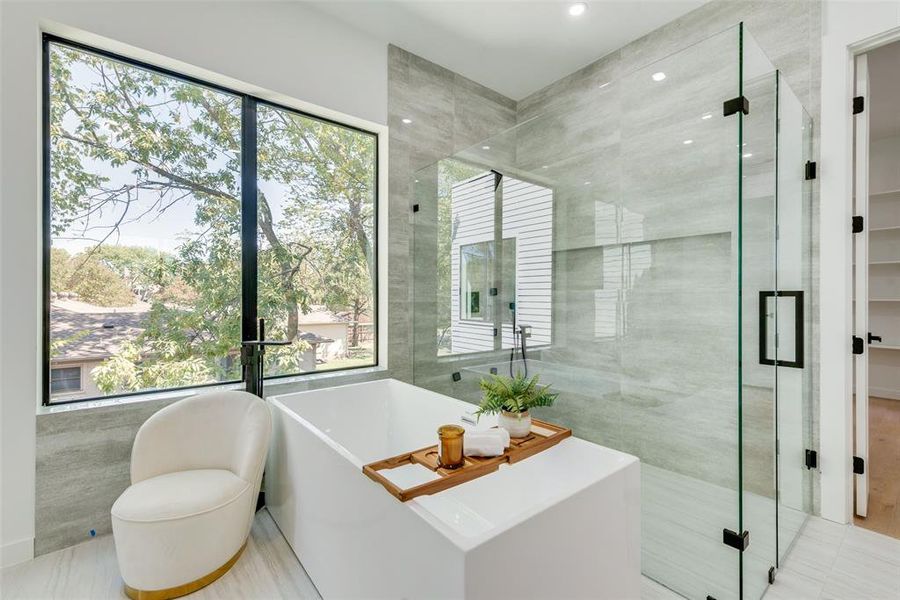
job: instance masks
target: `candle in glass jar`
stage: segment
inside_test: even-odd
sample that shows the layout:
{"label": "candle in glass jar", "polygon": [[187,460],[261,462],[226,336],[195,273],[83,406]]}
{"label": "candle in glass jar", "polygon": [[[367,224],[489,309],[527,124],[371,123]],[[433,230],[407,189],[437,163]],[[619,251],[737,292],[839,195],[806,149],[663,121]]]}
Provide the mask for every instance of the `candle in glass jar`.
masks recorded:
{"label": "candle in glass jar", "polygon": [[455,469],[462,466],[464,462],[463,443],[465,429],[458,425],[442,425],[438,430],[439,440],[438,460],[440,468]]}

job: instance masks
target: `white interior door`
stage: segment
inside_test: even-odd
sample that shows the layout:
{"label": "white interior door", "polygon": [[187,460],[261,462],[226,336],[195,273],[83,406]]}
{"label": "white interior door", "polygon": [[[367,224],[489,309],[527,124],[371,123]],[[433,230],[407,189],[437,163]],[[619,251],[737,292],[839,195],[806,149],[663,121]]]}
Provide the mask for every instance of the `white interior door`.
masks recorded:
{"label": "white interior door", "polygon": [[[869,399],[868,388],[868,308],[869,304],[868,285],[868,266],[869,142],[869,111],[867,105],[862,112],[855,115],[855,215],[863,218],[863,231],[854,235],[855,255],[855,296],[854,335],[863,340],[863,353],[855,355],[855,422],[855,455],[864,461],[864,466],[868,466]],[[863,96],[865,104],[869,105],[867,56],[863,54],[856,58],[855,96]],[[867,513],[868,491],[868,468],[863,473],[855,475],[856,491],[856,514],[865,518]]]}

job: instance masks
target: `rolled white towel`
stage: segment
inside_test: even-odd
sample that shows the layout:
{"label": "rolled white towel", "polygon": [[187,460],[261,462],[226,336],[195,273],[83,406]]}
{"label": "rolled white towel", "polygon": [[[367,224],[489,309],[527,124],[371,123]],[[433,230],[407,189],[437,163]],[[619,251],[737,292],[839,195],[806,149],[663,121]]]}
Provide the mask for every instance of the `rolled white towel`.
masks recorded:
{"label": "rolled white towel", "polygon": [[472,431],[466,431],[463,444],[465,456],[482,456],[486,457],[502,455],[510,443],[510,437],[508,431],[502,428],[495,428],[495,429]]}

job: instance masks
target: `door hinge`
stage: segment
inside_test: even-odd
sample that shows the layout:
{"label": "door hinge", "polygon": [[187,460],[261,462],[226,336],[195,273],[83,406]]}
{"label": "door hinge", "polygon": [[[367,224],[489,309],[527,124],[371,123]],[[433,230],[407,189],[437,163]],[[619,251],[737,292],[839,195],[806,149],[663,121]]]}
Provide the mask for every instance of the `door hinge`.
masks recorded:
{"label": "door hinge", "polygon": [[418,212],[419,210],[419,204],[413,204],[412,209],[413,212]]}
{"label": "door hinge", "polygon": [[812,180],[816,179],[817,173],[817,163],[813,161],[807,161],[805,165],[805,180]]}
{"label": "door hinge", "polygon": [[864,217],[860,216],[852,216],[852,233],[861,233],[864,229]]}
{"label": "door hinge", "polygon": [[853,460],[853,473],[856,474],[860,474],[860,475],[865,473],[865,462],[863,458],[854,455]]}
{"label": "door hinge", "polygon": [[805,449],[805,459],[804,463],[807,469],[814,469],[818,467],[817,458],[817,451],[810,449]]}
{"label": "door hinge", "polygon": [[726,528],[723,531],[723,543],[742,552],[746,550],[749,546],[750,540],[750,532],[745,530],[742,534],[739,534]]}
{"label": "door hinge", "polygon": [[453,372],[451,376],[453,381],[455,382],[459,382],[461,380],[461,376],[460,372]]}
{"label": "door hinge", "polygon": [[728,100],[723,103],[723,116],[727,117],[741,111],[744,115],[749,115],[749,101],[745,96],[741,96]]}
{"label": "door hinge", "polygon": [[777,569],[773,566],[772,565],[768,571],[768,582],[770,585],[775,583],[776,570]]}
{"label": "door hinge", "polygon": [[863,96],[857,96],[853,98],[852,105],[852,114],[856,115],[864,112],[865,104],[865,100]]}
{"label": "door hinge", "polygon": [[493,330],[493,337],[497,337],[498,333],[498,328],[494,327]]}
{"label": "door hinge", "polygon": [[864,353],[865,344],[863,339],[857,336],[852,336],[852,353],[856,355],[860,355]]}

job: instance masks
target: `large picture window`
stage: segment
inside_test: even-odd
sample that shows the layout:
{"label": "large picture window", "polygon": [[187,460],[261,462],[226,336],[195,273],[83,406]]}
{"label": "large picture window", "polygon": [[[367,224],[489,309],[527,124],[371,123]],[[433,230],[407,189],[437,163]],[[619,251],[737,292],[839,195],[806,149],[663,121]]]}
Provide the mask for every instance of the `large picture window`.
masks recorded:
{"label": "large picture window", "polygon": [[44,41],[45,263],[44,403],[239,381],[241,339],[256,339],[256,318],[266,318],[268,338],[292,340],[292,345],[269,349],[267,377],[376,365],[376,260],[377,134],[314,117],[210,84],[45,35]]}

